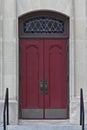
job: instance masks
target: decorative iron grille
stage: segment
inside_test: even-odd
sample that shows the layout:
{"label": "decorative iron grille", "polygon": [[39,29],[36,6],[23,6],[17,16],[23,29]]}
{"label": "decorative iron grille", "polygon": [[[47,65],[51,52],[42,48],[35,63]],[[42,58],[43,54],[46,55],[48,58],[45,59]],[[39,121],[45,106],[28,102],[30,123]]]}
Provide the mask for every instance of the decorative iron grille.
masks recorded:
{"label": "decorative iron grille", "polygon": [[24,33],[36,34],[37,32],[38,34],[41,33],[45,34],[52,33],[63,33],[64,31],[64,21],[51,17],[48,17],[44,16],[42,17],[37,17],[29,19],[25,21],[24,22],[23,27],[24,25]]}

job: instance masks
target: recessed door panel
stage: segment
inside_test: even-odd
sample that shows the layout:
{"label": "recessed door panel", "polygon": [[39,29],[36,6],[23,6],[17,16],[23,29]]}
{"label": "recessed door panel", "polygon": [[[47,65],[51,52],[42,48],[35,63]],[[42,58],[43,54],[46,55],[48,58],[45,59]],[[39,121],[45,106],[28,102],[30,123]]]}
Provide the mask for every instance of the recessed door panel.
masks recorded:
{"label": "recessed door panel", "polygon": [[27,117],[30,118],[43,118],[43,96],[40,91],[40,81],[43,80],[43,42],[38,40],[39,41],[33,40],[22,40],[21,45],[21,73],[20,71],[21,75],[21,95],[22,101],[21,99],[22,103],[21,105],[22,109],[22,117],[27,118]]}

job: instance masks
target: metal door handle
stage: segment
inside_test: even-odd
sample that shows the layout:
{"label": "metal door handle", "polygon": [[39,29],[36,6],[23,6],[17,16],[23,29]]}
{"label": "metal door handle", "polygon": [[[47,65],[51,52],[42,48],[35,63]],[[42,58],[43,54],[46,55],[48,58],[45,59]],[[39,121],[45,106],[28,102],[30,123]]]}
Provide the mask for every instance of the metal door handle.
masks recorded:
{"label": "metal door handle", "polygon": [[43,92],[43,80],[40,80],[40,93],[42,96]]}
{"label": "metal door handle", "polygon": [[45,80],[45,94],[48,94],[48,80]]}

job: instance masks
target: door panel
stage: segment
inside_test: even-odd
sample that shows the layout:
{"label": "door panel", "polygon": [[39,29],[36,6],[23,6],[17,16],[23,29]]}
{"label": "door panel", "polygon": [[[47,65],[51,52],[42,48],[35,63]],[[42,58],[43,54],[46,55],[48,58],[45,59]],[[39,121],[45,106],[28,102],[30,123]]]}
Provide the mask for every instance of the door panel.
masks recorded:
{"label": "door panel", "polygon": [[[36,40],[22,40],[21,43],[21,64],[22,62],[21,69],[21,77],[22,75],[21,80],[22,78],[21,83],[21,94],[22,102],[21,100],[22,104],[21,103],[22,111],[22,117],[26,117],[23,115],[29,115],[28,112],[29,114],[30,112],[30,116],[27,118],[34,118],[34,114],[35,116],[35,118],[43,118],[43,95],[40,94],[40,80],[44,79],[43,78],[43,42],[39,40],[38,41]],[[40,113],[39,115],[37,114]],[[31,110],[32,108],[32,112]]]}
{"label": "door panel", "polygon": [[38,119],[36,118],[40,119],[43,118],[43,109],[22,109],[22,117],[26,119],[26,118],[31,119]]}
{"label": "door panel", "polygon": [[22,109],[21,116],[23,118],[33,119],[40,118],[38,119],[43,118],[47,119],[48,118],[50,119],[67,118],[68,102],[68,98],[67,75],[67,50],[66,52],[67,44],[67,40],[23,40],[25,39],[21,40],[21,47],[20,56],[21,62],[20,60],[21,66],[20,71],[21,79],[20,77],[21,94],[20,92],[21,100],[21,111]]}
{"label": "door panel", "polygon": [[63,119],[67,117],[67,109],[63,109],[59,108],[61,109],[57,108],[59,109],[55,109],[51,108],[53,109],[45,109],[45,119]]}
{"label": "door panel", "polygon": [[[65,111],[64,117],[68,116],[67,115],[67,102],[68,98],[67,97],[67,54],[66,50],[67,44],[66,40],[45,40],[45,52],[44,56],[45,64],[45,80],[48,80],[48,94],[45,94],[45,110],[46,108],[45,114],[45,118],[61,118],[63,117],[62,112],[64,113]],[[60,108],[61,110],[61,115],[60,112]],[[62,116],[59,116],[60,115]]]}

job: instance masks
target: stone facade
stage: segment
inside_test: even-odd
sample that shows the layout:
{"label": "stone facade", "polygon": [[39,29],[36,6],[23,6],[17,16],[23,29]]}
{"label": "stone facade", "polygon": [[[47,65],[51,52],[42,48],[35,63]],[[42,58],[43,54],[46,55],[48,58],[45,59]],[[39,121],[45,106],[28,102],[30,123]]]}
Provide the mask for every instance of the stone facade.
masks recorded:
{"label": "stone facade", "polygon": [[[50,10],[60,12],[69,16],[70,20],[70,26],[69,47],[69,105],[70,107],[69,112],[70,117],[68,120],[58,121],[59,125],[60,123],[65,124],[63,123],[70,124],[79,124],[79,107],[80,107],[79,103],[80,95],[79,95],[81,86],[84,90],[85,108],[85,110],[87,114],[87,109],[86,111],[87,105],[87,61],[87,32],[87,23],[86,25],[87,17],[87,4],[86,0],[43,0],[45,1],[40,0],[34,1],[36,0],[0,0],[0,115],[2,115],[3,105],[4,100],[5,90],[8,86],[10,93],[10,124],[17,124],[18,122],[18,105],[19,99],[18,95],[19,87],[19,48],[18,27],[18,17],[29,12],[37,10]],[[0,122],[2,123],[2,118],[0,118]],[[86,122],[87,124],[87,120],[86,118]]]}

